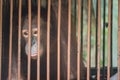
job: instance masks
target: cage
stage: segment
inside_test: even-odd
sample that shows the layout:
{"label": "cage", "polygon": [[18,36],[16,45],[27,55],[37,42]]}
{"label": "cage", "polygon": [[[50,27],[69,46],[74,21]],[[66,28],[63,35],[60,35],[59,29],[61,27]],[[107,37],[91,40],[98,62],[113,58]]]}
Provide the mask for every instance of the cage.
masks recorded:
{"label": "cage", "polygon": [[0,58],[0,80],[120,80],[119,72],[120,68],[120,41],[119,43],[120,35],[120,0],[62,0],[0,0]]}

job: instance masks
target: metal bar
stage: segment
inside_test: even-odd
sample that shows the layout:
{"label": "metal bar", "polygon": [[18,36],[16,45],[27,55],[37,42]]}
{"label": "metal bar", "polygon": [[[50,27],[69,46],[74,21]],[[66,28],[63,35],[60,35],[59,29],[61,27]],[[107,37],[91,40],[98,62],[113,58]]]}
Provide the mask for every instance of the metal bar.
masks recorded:
{"label": "metal bar", "polygon": [[78,43],[77,48],[77,53],[78,51],[77,56],[77,80],[80,80],[81,76],[80,75],[81,68],[80,70],[81,62],[81,40],[80,42],[81,38],[81,0],[78,0],[78,37],[77,42],[78,40],[77,45]]}
{"label": "metal bar", "polygon": [[57,37],[58,35],[57,40],[58,40],[57,42],[58,46],[57,44],[58,51],[57,49],[58,52],[56,53],[58,53],[57,58],[57,80],[60,80],[60,32],[61,20],[61,0],[58,0],[58,33]]}
{"label": "metal bar", "polygon": [[21,64],[21,22],[22,8],[22,0],[19,0],[19,11],[18,16],[19,14],[18,19],[19,19],[18,22],[18,31],[19,29],[18,34],[18,80],[20,80],[21,76],[20,74],[21,72],[21,66],[20,68]]}
{"label": "metal bar", "polygon": [[12,25],[13,21],[13,0],[10,0],[10,33],[9,37],[10,35],[9,42],[9,64],[8,68],[9,66],[8,73],[8,80],[11,80],[11,72],[12,60],[12,36],[13,24]]}
{"label": "metal bar", "polygon": [[103,78],[102,79],[104,80],[105,78],[105,30],[106,24],[105,26],[106,19],[105,15],[106,17],[106,0],[104,0],[103,3],[103,52],[102,50],[103,56]]}
{"label": "metal bar", "polygon": [[38,45],[38,50],[37,63],[37,80],[40,80],[40,12],[41,14],[40,9],[41,11],[40,6],[41,6],[40,3],[41,5],[40,1],[42,0],[38,0],[38,18],[37,16],[38,22],[37,21],[38,29],[38,37],[37,35],[38,39],[37,37]]}
{"label": "metal bar", "polygon": [[112,31],[113,27],[113,0],[111,0],[111,38],[110,36],[111,41],[110,42],[111,46],[110,51],[111,52],[110,55],[111,53],[110,60],[111,64],[110,65],[110,72],[111,70],[110,77],[113,73],[113,68],[112,70],[113,64],[112,65],[113,61],[112,63],[113,59],[113,56],[112,58],[113,52],[112,53],[113,49],[112,50],[113,46],[112,44],[113,38],[113,34],[112,36],[113,30]]}
{"label": "metal bar", "polygon": [[101,47],[101,0],[98,0],[98,26],[97,24],[98,29],[98,33],[97,36],[98,34],[97,39],[97,51],[98,49],[97,54],[97,80],[100,80],[100,60],[101,50],[100,45]]}
{"label": "metal bar", "polygon": [[[80,53],[81,56],[83,54],[83,27],[84,26],[83,23],[84,21],[83,21],[83,15],[85,15],[83,14],[84,12],[83,12],[84,7],[83,7],[84,6],[83,4],[84,4],[84,1],[83,0],[81,0],[81,15],[80,15],[81,17],[80,18],[81,18],[81,22],[80,23],[81,25],[80,26],[81,26],[81,30],[80,33],[81,33],[81,40],[80,41],[81,42],[81,46],[80,49],[81,49],[81,53]],[[80,60],[82,60],[81,58]],[[80,61],[81,62],[81,61]],[[80,64],[81,64],[81,63]],[[82,70],[81,70],[82,71]],[[81,73],[81,72],[80,73]],[[86,72],[85,73],[86,73]]]}
{"label": "metal bar", "polygon": [[50,80],[50,19],[51,11],[50,13],[51,7],[51,0],[48,0],[48,8],[47,21],[47,80]]}
{"label": "metal bar", "polygon": [[[119,74],[120,75],[120,0],[118,0],[118,76]],[[118,78],[117,80],[120,80],[120,77],[119,75]]]}
{"label": "metal bar", "polygon": [[70,45],[71,41],[71,34],[70,36],[71,32],[71,0],[68,0],[68,48],[67,53],[68,51],[67,60],[67,80],[70,80],[70,53],[71,43]]}
{"label": "metal bar", "polygon": [[0,20],[0,80],[1,80],[1,76],[2,64],[2,7],[3,9],[2,4],[3,3],[2,0],[0,0],[0,17],[1,15]]}
{"label": "metal bar", "polygon": [[28,39],[28,67],[27,76],[27,80],[31,80],[30,79],[31,72],[30,74],[31,70],[31,0],[28,0],[28,28],[29,26],[28,30],[29,28],[28,33],[29,33],[28,36],[29,34]]}
{"label": "metal bar", "polygon": [[107,73],[107,80],[110,80],[110,69],[111,61],[110,63],[111,59],[111,35],[112,35],[111,33],[112,29],[111,31],[111,26],[112,20],[111,22],[112,15],[111,17],[112,12],[111,7],[112,9],[112,5],[111,0],[109,0],[108,3],[108,60]]}
{"label": "metal bar", "polygon": [[95,37],[96,35],[95,39],[96,37],[95,48],[96,48],[95,53],[96,53],[95,56],[95,67],[97,70],[97,61],[98,63],[97,58],[97,53],[98,51],[97,46],[98,40],[97,42],[98,30],[98,26],[97,28],[98,24],[98,0],[96,0],[96,32]]}
{"label": "metal bar", "polygon": [[88,38],[87,43],[87,80],[90,80],[90,58],[91,50],[90,52],[91,46],[91,39],[90,41],[91,37],[91,0],[88,0],[88,30],[87,34],[88,32],[87,36],[88,34],[87,40]]}

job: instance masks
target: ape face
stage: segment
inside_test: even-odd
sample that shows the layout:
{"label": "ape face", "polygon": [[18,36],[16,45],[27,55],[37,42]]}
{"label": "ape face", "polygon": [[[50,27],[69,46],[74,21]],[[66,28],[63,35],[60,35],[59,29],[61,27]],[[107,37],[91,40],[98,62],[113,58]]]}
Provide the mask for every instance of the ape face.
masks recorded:
{"label": "ape face", "polygon": [[[47,25],[45,20],[41,19],[40,24],[41,22],[40,26],[40,30],[41,28],[40,33],[41,34],[38,34],[37,21],[37,16],[32,16],[31,27],[31,58],[33,59],[37,59],[38,51],[38,43],[37,39],[39,35],[40,37],[40,54],[39,52],[40,56],[47,50],[45,50],[46,48],[46,37]],[[27,16],[23,22],[22,35],[25,41],[25,48],[24,48],[27,56],[29,51],[28,48],[28,38],[29,34],[28,31],[29,33],[28,28],[29,30],[28,25],[28,19]]]}

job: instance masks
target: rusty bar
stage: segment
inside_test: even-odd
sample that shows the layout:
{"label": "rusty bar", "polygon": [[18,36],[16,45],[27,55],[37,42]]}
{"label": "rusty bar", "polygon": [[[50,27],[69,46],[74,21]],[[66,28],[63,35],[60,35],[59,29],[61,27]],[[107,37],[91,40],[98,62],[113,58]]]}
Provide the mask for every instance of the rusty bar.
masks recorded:
{"label": "rusty bar", "polygon": [[68,48],[67,53],[68,51],[67,55],[68,53],[67,58],[67,80],[70,80],[70,53],[71,43],[70,45],[71,41],[71,34],[70,36],[71,32],[71,0],[68,0]]}
{"label": "rusty bar", "polygon": [[20,68],[21,64],[21,17],[22,13],[21,15],[22,11],[22,0],[19,0],[19,11],[18,16],[19,14],[18,19],[19,19],[18,22],[18,31],[19,29],[18,34],[18,80],[20,80],[21,76],[20,74],[21,72],[21,66]]}
{"label": "rusty bar", "polygon": [[38,19],[37,17],[38,21],[37,23],[38,27],[38,37],[37,35],[38,39],[37,37],[38,45],[38,50],[37,63],[37,80],[40,80],[40,9],[41,11],[40,6],[40,0],[38,0]]}
{"label": "rusty bar", "polygon": [[90,50],[91,46],[90,48],[91,43],[91,39],[90,41],[91,37],[90,39],[91,35],[91,0],[88,0],[88,35],[87,33],[88,37],[87,40],[88,38],[87,42],[88,46],[87,44],[87,80],[90,80]]}
{"label": "rusty bar", "polygon": [[37,23],[38,27],[38,37],[37,35],[38,39],[37,37],[38,45],[38,50],[37,63],[37,80],[40,80],[40,9],[41,11],[40,6],[40,0],[38,0],[38,19],[37,17],[38,21]]}
{"label": "rusty bar", "polygon": [[[118,76],[119,74],[120,75],[120,0],[118,0]],[[117,80],[120,80],[120,77],[119,75],[118,78]]]}
{"label": "rusty bar", "polygon": [[111,11],[112,7],[112,1],[110,0],[108,0],[108,60],[107,73],[107,80],[110,80],[110,69],[111,61],[110,63],[111,59],[111,35],[112,35],[111,33],[112,29],[111,31],[112,24],[111,26],[112,20],[111,22],[112,18],[112,15],[111,17],[112,13],[112,9]]}
{"label": "rusty bar", "polygon": [[30,74],[31,70],[31,0],[28,0],[28,28],[29,26],[28,30],[29,28],[28,33],[29,33],[28,36],[29,34],[28,39],[28,67],[27,76],[27,80],[31,80],[30,79],[31,72]]}
{"label": "rusty bar", "polygon": [[97,80],[100,80],[100,60],[101,50],[100,45],[101,47],[101,0],[98,0],[98,26],[97,24],[98,29],[97,32],[98,30],[97,37],[97,51],[98,49],[97,54],[97,60],[98,58],[97,63]]}
{"label": "rusty bar", "polygon": [[2,67],[1,69],[2,65],[2,0],[0,0],[0,17],[1,15],[0,20],[0,80],[1,80],[1,73]]}
{"label": "rusty bar", "polygon": [[51,11],[50,13],[51,7],[51,0],[48,0],[48,8],[47,21],[47,80],[50,80],[50,19]]}
{"label": "rusty bar", "polygon": [[80,60],[81,60],[80,56],[81,58],[80,54],[81,55],[80,51],[81,53],[81,40],[80,42],[81,35],[81,31],[80,33],[81,29],[81,0],[78,0],[78,37],[77,41],[78,39],[77,44],[78,44],[77,47],[77,53],[78,51],[77,56],[77,80],[80,80],[80,68],[81,64],[80,66],[81,62]]}
{"label": "rusty bar", "polygon": [[58,46],[57,44],[58,51],[57,49],[58,52],[56,53],[58,53],[57,58],[57,80],[60,80],[60,28],[61,24],[60,26],[61,20],[61,0],[58,0],[58,33],[57,37],[58,35],[57,39],[58,41],[57,42]]}
{"label": "rusty bar", "polygon": [[12,25],[13,21],[13,0],[10,0],[10,33],[9,37],[10,35],[9,42],[9,63],[8,76],[8,80],[11,80],[11,72],[12,60],[12,35],[13,23]]}

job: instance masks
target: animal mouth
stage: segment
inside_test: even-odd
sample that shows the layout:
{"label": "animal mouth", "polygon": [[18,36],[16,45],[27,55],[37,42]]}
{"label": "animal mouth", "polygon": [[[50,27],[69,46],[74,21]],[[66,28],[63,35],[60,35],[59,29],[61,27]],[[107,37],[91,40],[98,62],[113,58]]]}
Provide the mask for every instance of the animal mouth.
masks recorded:
{"label": "animal mouth", "polygon": [[[37,59],[37,56],[39,56],[43,55],[40,53],[43,53],[43,50],[41,48],[40,52],[34,51],[36,52],[31,52],[31,59]],[[38,54],[39,52],[39,55]]]}
{"label": "animal mouth", "polygon": [[36,60],[37,58],[38,53],[33,53],[35,54],[31,54],[31,59]]}
{"label": "animal mouth", "polygon": [[[31,55],[31,59],[32,59],[36,60],[38,55],[37,51],[36,53],[32,54]],[[39,56],[41,56],[40,53]]]}
{"label": "animal mouth", "polygon": [[31,54],[31,57],[35,57],[39,54],[38,53],[35,53]]}

